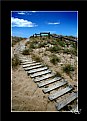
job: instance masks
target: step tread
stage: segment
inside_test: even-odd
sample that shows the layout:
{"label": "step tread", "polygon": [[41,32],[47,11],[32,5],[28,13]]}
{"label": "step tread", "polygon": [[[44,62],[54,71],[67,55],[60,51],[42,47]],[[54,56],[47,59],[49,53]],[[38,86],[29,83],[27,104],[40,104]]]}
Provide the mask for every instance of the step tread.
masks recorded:
{"label": "step tread", "polygon": [[41,87],[46,85],[52,83],[61,79],[61,77],[55,77],[55,78],[48,80],[47,80],[44,82],[38,83],[38,86]]}
{"label": "step tread", "polygon": [[41,71],[48,69],[48,67],[40,67],[42,68],[35,69],[28,71],[29,74]]}
{"label": "step tread", "polygon": [[28,62],[30,60],[24,60],[20,59],[22,63],[23,62]]}
{"label": "step tread", "polygon": [[43,65],[39,64],[41,65],[37,65],[30,67],[23,68],[27,71],[28,70],[32,70],[36,68],[43,67]]}
{"label": "step tread", "polygon": [[49,78],[54,76],[54,74],[49,74],[45,75],[44,77],[44,75],[41,77],[36,77],[36,79],[34,79],[34,82],[38,82]]}
{"label": "step tread", "polygon": [[49,70],[45,70],[47,71],[43,71],[32,74],[30,74],[31,77],[35,77],[38,76],[52,72]]}
{"label": "step tread", "polygon": [[32,66],[41,64],[39,63],[30,63],[32,64],[23,65],[23,68]]}
{"label": "step tread", "polygon": [[37,61],[30,61],[22,63],[22,65],[31,64],[31,63],[35,63]]}
{"label": "step tread", "polygon": [[77,93],[75,93],[73,92],[72,94],[68,96],[63,100],[56,104],[57,111],[58,110],[59,110],[71,102],[77,98]]}
{"label": "step tread", "polygon": [[51,100],[55,99],[70,91],[73,89],[72,86],[67,86],[67,87],[61,90],[56,92],[56,93],[51,94],[47,97]]}
{"label": "step tread", "polygon": [[48,88],[43,89],[43,92],[46,93],[53,90],[54,89],[58,88],[58,87],[62,86],[67,83],[64,79],[63,81],[60,81],[55,84],[53,84],[53,85],[48,87]]}

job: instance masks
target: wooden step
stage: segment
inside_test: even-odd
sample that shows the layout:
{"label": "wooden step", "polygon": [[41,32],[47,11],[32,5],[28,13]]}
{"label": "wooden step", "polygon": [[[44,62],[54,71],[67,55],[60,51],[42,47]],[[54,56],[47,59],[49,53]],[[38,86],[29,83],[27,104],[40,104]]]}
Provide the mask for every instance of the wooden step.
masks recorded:
{"label": "wooden step", "polygon": [[40,87],[45,86],[46,85],[60,80],[62,78],[60,77],[56,77],[50,80],[47,80],[43,82],[37,84],[39,88]]}
{"label": "wooden step", "polygon": [[20,59],[24,59],[28,57],[20,56],[19,57]]}
{"label": "wooden step", "polygon": [[35,77],[42,75],[49,73],[51,73],[51,71],[49,70],[45,70],[47,71],[43,71],[35,73],[30,75],[30,77],[34,78]]}
{"label": "wooden step", "polygon": [[24,68],[32,66],[39,65],[41,63],[30,63],[32,64],[23,65],[23,69]]}
{"label": "wooden step", "polygon": [[24,59],[25,60],[20,59],[22,63],[24,62],[28,62],[30,60],[26,60]]}
{"label": "wooden step", "polygon": [[55,84],[53,84],[53,85],[48,87],[48,88],[43,89],[42,91],[45,93],[49,92],[55,89],[60,87],[61,86],[65,85],[67,83],[64,79],[63,81],[60,81]]}
{"label": "wooden step", "polygon": [[74,93],[73,91],[73,93],[63,100],[56,104],[57,111],[58,110],[60,110],[61,109],[68,104],[73,101],[77,98],[77,93]]}
{"label": "wooden step", "polygon": [[34,69],[27,72],[30,74],[32,74],[33,73],[42,71],[48,69],[48,67],[40,67],[42,68]]}
{"label": "wooden step", "polygon": [[55,75],[53,74],[48,74],[46,75],[44,77],[44,75],[41,77],[36,77],[34,80],[34,82],[38,82],[52,77]]}
{"label": "wooden step", "polygon": [[51,100],[55,99],[59,97],[72,90],[73,89],[71,85],[69,86],[68,86],[65,88],[59,91],[58,91],[55,93],[49,95],[48,98]]}
{"label": "wooden step", "polygon": [[23,68],[27,71],[28,70],[32,70],[36,68],[43,67],[43,65],[39,64],[41,65],[31,66],[33,67],[29,67]]}
{"label": "wooden step", "polygon": [[20,60],[27,60],[27,58],[26,57],[22,58],[24,57],[21,58],[19,57]]}
{"label": "wooden step", "polygon": [[22,65],[31,64],[31,63],[35,63],[37,61],[28,61],[30,62],[26,62],[22,63]]}

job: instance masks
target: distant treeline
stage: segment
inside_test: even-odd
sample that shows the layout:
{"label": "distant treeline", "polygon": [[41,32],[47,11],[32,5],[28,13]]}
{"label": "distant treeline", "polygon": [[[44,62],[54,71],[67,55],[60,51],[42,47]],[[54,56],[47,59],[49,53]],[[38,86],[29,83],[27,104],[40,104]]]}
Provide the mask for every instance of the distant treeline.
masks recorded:
{"label": "distant treeline", "polygon": [[15,36],[10,37],[12,38],[12,47],[18,42],[22,41],[20,40],[28,39],[26,38],[19,37]]}

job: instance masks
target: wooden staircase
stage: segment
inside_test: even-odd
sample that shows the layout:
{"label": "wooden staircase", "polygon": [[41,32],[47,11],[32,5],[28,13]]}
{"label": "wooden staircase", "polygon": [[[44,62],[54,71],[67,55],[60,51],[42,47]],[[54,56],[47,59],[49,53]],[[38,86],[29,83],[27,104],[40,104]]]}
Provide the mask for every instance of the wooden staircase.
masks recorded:
{"label": "wooden staircase", "polygon": [[[21,59],[21,64],[26,72],[27,72],[27,75],[31,77],[33,81],[37,84],[38,88],[42,88],[43,86],[44,90],[43,88],[42,90],[44,94],[46,93],[50,93],[48,97],[48,98],[50,101],[57,100],[56,104],[55,106],[58,111],[59,111],[72,102],[78,98],[77,92],[74,92],[73,90],[74,88],[70,85],[68,84],[67,80],[61,77],[59,77],[55,76],[55,75],[50,69],[40,62],[33,61],[30,59],[28,59],[24,57],[19,57],[20,61]],[[66,97],[61,100],[58,101],[59,97],[60,97],[64,96],[63,97],[67,94],[69,93],[69,96]],[[55,92],[52,91],[54,90]],[[61,90],[58,90],[59,89]]]}

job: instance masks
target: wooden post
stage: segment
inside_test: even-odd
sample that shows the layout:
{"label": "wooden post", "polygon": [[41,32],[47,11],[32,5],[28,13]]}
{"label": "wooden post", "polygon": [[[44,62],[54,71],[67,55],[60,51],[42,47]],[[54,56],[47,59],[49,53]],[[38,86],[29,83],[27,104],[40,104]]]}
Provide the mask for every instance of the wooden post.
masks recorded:
{"label": "wooden post", "polygon": [[41,32],[40,35],[40,40],[42,36],[41,37]]}
{"label": "wooden post", "polygon": [[61,42],[62,40],[62,35],[60,38]]}
{"label": "wooden post", "polygon": [[50,31],[48,34],[48,38],[50,39]]}

